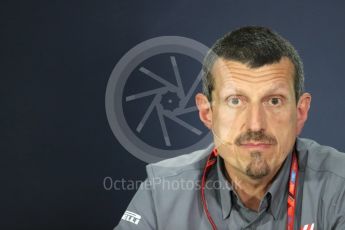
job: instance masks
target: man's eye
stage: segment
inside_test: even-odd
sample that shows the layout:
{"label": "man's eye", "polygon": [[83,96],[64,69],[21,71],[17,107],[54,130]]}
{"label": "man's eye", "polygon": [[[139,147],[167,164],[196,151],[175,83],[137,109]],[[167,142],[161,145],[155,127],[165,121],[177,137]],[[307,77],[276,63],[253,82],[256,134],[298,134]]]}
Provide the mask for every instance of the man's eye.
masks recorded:
{"label": "man's eye", "polygon": [[276,106],[280,105],[282,102],[281,98],[275,97],[271,98],[270,98],[268,102],[270,104],[268,105]]}
{"label": "man's eye", "polygon": [[238,97],[232,97],[228,98],[228,105],[233,106],[231,107],[236,107],[241,105],[242,103],[241,99]]}

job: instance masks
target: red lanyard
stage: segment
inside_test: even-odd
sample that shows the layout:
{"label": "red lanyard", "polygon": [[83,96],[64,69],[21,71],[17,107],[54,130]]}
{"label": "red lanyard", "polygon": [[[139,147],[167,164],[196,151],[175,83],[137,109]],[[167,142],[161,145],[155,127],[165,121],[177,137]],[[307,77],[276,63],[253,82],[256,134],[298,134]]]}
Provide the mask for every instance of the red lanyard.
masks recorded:
{"label": "red lanyard", "polygon": [[[294,230],[294,218],[296,203],[296,197],[298,174],[298,163],[296,153],[297,152],[293,151],[292,160],[290,169],[289,184],[288,188],[287,213],[287,230]],[[205,196],[205,188],[206,178],[212,166],[216,163],[217,159],[217,149],[214,149],[209,156],[203,171],[202,179],[201,184],[201,198],[203,206],[204,211],[213,230],[217,229],[216,225],[213,220],[210,213],[209,213]]]}
{"label": "red lanyard", "polygon": [[296,153],[294,150],[292,157],[292,161],[290,169],[290,174],[288,192],[288,199],[287,204],[288,208],[287,217],[287,230],[293,230],[294,228],[294,218],[296,203],[297,184],[298,178],[298,163]]}

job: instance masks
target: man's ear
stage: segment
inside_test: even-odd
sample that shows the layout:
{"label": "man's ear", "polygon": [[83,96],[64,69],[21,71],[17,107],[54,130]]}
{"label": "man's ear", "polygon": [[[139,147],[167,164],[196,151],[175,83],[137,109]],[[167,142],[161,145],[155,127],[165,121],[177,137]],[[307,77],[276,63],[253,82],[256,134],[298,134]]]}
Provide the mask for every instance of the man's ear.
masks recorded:
{"label": "man's ear", "polygon": [[311,95],[308,93],[304,93],[300,98],[297,105],[297,135],[299,135],[301,133],[305,123],[308,117],[308,113],[310,108],[311,100]]}
{"label": "man's ear", "polygon": [[210,129],[211,129],[212,125],[212,112],[210,103],[205,95],[201,93],[198,93],[195,97],[196,104],[199,111],[199,115],[200,119],[204,124],[204,125]]}

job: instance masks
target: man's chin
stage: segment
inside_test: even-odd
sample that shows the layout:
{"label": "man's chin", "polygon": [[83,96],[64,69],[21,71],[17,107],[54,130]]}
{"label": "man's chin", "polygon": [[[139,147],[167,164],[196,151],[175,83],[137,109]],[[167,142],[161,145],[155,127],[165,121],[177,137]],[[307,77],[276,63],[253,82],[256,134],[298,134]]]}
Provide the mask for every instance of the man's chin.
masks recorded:
{"label": "man's chin", "polygon": [[252,179],[257,180],[261,179],[265,177],[270,174],[271,170],[269,166],[265,160],[261,159],[260,159],[258,163],[256,160],[251,162],[247,167],[246,171],[246,175]]}
{"label": "man's chin", "polygon": [[258,180],[262,179],[268,175],[270,174],[266,172],[248,172],[247,170],[247,176],[251,178],[253,180]]}

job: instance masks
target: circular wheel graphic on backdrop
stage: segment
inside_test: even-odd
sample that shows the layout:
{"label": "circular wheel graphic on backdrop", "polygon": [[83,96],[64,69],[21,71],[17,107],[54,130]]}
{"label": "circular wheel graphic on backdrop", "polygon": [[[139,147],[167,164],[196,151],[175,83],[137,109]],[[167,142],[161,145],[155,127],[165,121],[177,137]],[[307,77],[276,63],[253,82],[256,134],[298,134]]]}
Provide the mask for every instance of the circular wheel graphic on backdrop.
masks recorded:
{"label": "circular wheel graphic on backdrop", "polygon": [[211,132],[200,122],[194,100],[195,94],[201,91],[202,77],[201,67],[203,59],[209,49],[208,47],[194,40],[188,38],[175,36],[163,36],[144,41],[127,52],[116,65],[111,74],[106,88],[105,105],[109,124],[115,136],[128,152],[140,159],[148,163],[154,162],[188,153],[200,149],[205,148],[212,142]]}

